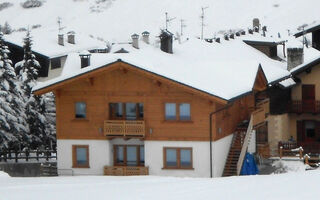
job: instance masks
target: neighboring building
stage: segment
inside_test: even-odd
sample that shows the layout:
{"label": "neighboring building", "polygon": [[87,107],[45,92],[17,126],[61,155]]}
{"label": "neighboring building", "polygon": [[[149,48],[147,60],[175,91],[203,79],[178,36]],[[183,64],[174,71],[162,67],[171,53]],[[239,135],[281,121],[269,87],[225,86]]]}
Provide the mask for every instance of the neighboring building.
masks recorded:
{"label": "neighboring building", "polygon": [[[39,84],[34,89],[34,93],[38,95],[53,91],[56,97],[58,169],[61,175],[70,169],[76,174],[89,174],[93,175],[106,174],[120,175],[145,174],[170,176],[217,177],[222,175],[233,139],[233,134],[244,120],[250,120],[250,116],[256,107],[258,93],[266,89],[267,84],[289,75],[280,62],[270,59],[238,40],[231,41],[226,45],[217,45],[195,40],[189,40],[175,46],[166,44],[165,53],[146,43],[138,44],[138,37],[133,35],[132,48],[130,45],[114,46],[112,53],[106,54],[69,54],[61,76]],[[254,127],[264,121],[264,112],[262,119],[253,119],[252,123]]]}
{"label": "neighboring building", "polygon": [[[93,52],[102,50],[106,51],[106,45],[102,42],[85,35],[77,34],[73,32],[69,32],[65,35],[56,33],[56,31],[54,31],[39,29],[41,30],[33,30],[31,33],[33,43],[32,50],[40,64],[41,68],[39,72],[39,80],[42,81],[50,79],[59,76],[61,73],[63,68],[68,54],[74,52],[80,52],[84,50],[93,51]],[[4,39],[10,51],[9,55],[14,65],[18,62],[22,60],[24,55],[23,44],[23,39],[26,35],[26,32],[14,32],[9,35],[5,35]]]}

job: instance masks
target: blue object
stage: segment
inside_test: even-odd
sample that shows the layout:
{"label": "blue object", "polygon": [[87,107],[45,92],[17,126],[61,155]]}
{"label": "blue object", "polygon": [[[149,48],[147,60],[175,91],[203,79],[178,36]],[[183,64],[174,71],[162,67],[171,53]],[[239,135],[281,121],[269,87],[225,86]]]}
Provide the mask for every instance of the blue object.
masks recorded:
{"label": "blue object", "polygon": [[258,169],[253,155],[249,153],[246,153],[245,159],[244,159],[242,167],[240,174],[243,175],[255,175],[259,173],[259,170]]}

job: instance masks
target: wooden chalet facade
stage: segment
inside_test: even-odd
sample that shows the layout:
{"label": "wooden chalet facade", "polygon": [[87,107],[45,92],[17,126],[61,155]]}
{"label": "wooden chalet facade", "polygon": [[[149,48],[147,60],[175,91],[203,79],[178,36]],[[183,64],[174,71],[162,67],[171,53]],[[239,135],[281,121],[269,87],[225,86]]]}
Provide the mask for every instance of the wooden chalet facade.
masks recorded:
{"label": "wooden chalet facade", "polygon": [[279,147],[291,149],[302,147],[304,154],[311,153],[320,153],[320,78],[320,60],[319,58],[307,63],[303,64],[291,70],[292,75],[291,79],[295,80],[296,84],[289,87],[284,87],[279,84],[269,89],[266,93],[270,100],[270,111],[266,121],[266,124],[257,131],[257,141],[260,154],[266,157],[270,156],[279,156]]}
{"label": "wooden chalet facade", "polygon": [[[56,111],[58,162],[59,173],[63,174],[70,170],[77,174],[137,175],[141,174],[202,177],[221,176],[226,162],[233,136],[239,124],[245,120],[249,120],[252,113],[256,108],[255,93],[266,89],[267,82],[261,66],[258,70],[252,91],[229,101],[176,81],[123,61],[119,60],[107,65],[35,90],[34,93],[38,95],[53,91],[56,97]],[[264,114],[254,120],[255,125],[264,121]]]}

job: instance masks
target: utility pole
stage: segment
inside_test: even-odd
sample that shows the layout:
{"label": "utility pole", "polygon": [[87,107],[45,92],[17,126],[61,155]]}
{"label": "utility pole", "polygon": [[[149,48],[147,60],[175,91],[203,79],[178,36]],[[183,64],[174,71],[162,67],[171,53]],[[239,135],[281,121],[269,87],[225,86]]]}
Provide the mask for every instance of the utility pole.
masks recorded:
{"label": "utility pole", "polygon": [[183,28],[187,26],[184,24],[184,21],[186,20],[181,19],[180,22],[181,33],[180,34],[182,37],[183,33]]}
{"label": "utility pole", "polygon": [[201,40],[203,40],[203,33],[204,29],[203,31],[205,24],[204,25],[205,12],[204,14],[205,9],[209,8],[207,7],[202,7],[201,10],[202,8],[202,13],[200,17],[201,19]]}
{"label": "utility pole", "polygon": [[167,12],[165,13],[166,17],[166,31],[168,28],[168,23],[176,18],[177,17],[171,18],[168,17],[168,13]]}

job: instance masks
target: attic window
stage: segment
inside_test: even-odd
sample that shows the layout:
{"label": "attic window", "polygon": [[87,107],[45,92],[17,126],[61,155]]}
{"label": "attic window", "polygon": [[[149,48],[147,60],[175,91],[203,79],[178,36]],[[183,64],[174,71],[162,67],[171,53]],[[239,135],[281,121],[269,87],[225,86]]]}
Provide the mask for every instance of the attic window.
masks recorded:
{"label": "attic window", "polygon": [[59,58],[54,58],[52,59],[51,60],[51,69],[54,69],[61,68],[61,59]]}

